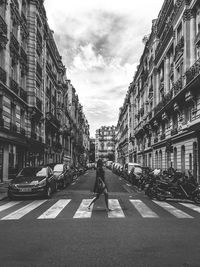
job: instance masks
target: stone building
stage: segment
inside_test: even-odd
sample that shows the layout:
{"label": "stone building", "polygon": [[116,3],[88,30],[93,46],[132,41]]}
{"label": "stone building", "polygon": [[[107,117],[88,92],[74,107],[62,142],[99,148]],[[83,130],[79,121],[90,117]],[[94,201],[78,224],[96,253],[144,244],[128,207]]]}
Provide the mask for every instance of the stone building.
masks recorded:
{"label": "stone building", "polygon": [[102,126],[101,128],[96,130],[95,147],[95,159],[96,161],[101,158],[104,162],[108,160],[114,161],[115,153],[115,143],[116,127],[114,126]]}
{"label": "stone building", "polygon": [[[128,153],[134,155],[128,159],[140,163],[144,166],[149,166],[155,168],[166,169],[171,166],[183,172],[189,170],[194,174],[195,178],[199,181],[200,175],[200,82],[200,4],[198,0],[165,0],[159,14],[157,19],[153,20],[151,33],[144,38],[145,44],[144,50],[132,82],[129,87],[120,119],[118,131],[121,131],[120,126],[126,115],[128,107],[134,120],[131,130],[132,132],[130,138],[126,141],[132,146]],[[124,141],[120,138],[118,147]],[[123,150],[120,148],[119,153]]]}
{"label": "stone building", "polygon": [[[89,125],[84,115],[77,97],[73,95],[73,99],[70,99],[72,92],[71,86],[66,77],[66,70],[54,40],[53,33],[48,26],[46,14],[42,1],[36,0],[2,0],[0,3],[0,180],[5,180],[9,178],[23,166],[53,163],[66,161],[70,164],[78,164],[81,155],[88,151],[88,146],[84,147],[87,142],[82,140],[89,139]],[[76,154],[81,145],[82,147],[78,158]]]}

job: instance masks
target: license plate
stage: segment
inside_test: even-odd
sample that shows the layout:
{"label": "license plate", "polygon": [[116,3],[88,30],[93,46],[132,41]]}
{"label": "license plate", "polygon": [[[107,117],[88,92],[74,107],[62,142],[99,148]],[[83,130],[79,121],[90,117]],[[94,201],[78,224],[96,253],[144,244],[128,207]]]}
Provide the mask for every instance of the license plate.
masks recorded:
{"label": "license plate", "polygon": [[22,192],[31,192],[33,190],[30,188],[23,188],[19,190]]}

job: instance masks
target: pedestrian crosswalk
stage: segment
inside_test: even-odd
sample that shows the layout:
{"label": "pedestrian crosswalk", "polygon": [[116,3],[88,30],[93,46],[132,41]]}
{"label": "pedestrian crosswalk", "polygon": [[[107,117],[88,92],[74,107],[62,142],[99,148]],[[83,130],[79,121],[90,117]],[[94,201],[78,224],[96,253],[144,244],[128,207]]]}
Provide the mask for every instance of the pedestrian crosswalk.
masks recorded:
{"label": "pedestrian crosswalk", "polygon": [[[71,199],[51,199],[53,200],[15,201],[5,202],[0,205],[0,221],[15,220],[19,220],[28,217],[32,219],[43,220],[55,219],[60,218],[65,219],[88,219],[95,218],[99,210],[97,204],[93,204],[88,210],[88,206],[92,199],[83,199],[79,201]],[[150,219],[157,219],[168,216],[172,218],[183,219],[200,219],[200,206],[190,203],[182,203],[184,202],[176,203],[160,202],[155,200],[151,200],[129,199],[123,200],[113,199],[109,199],[109,206],[112,211],[100,213],[109,219],[123,219],[127,217]]]}

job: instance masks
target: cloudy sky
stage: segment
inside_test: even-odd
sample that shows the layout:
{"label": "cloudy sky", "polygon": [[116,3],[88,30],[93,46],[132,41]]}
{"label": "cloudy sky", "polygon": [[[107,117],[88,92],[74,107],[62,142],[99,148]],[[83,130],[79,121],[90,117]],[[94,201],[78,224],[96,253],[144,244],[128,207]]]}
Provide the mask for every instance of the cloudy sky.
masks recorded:
{"label": "cloudy sky", "polygon": [[141,1],[135,0],[46,0],[44,3],[46,10],[49,26],[54,31],[54,35],[60,54],[67,69],[67,78],[70,79],[78,94],[80,103],[83,105],[83,109],[90,125],[90,130],[91,136],[95,137],[95,130],[104,125],[116,125],[119,113],[119,109],[123,104],[124,98],[129,85],[132,81],[137,66],[144,47],[142,40],[144,36],[150,33],[151,29],[152,19],[156,19],[164,1],[162,0],[143,0]]}

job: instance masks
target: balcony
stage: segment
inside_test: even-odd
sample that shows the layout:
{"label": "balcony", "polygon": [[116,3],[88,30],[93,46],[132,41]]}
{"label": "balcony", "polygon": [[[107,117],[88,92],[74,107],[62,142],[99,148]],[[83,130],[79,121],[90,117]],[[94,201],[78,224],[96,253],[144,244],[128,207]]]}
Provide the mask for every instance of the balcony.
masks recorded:
{"label": "balcony", "polygon": [[19,87],[17,82],[11,77],[10,78],[10,89],[16,94],[20,93],[19,92]]}
{"label": "balcony", "polygon": [[2,81],[5,85],[6,83],[7,75],[5,70],[0,67],[0,81]]}
{"label": "balcony", "polygon": [[10,123],[10,131],[13,132],[17,132],[17,125],[15,123],[11,122]]}
{"label": "balcony", "polygon": [[171,136],[178,134],[178,130],[179,129],[175,128],[171,130]]}
{"label": "balcony", "polygon": [[189,70],[187,70],[185,74],[186,76],[186,84],[187,84],[192,80],[198,75],[200,74],[200,59],[198,59],[192,66]]}
{"label": "balcony", "polygon": [[183,86],[182,77],[180,77],[175,83],[173,87],[174,96],[175,96],[181,91]]}
{"label": "balcony", "polygon": [[46,115],[47,122],[48,122],[53,126],[56,128],[59,128],[60,126],[60,121],[56,118],[57,117],[50,112],[47,112]]}

